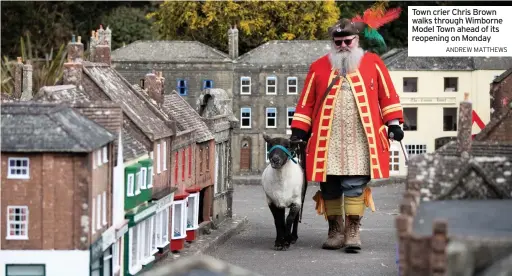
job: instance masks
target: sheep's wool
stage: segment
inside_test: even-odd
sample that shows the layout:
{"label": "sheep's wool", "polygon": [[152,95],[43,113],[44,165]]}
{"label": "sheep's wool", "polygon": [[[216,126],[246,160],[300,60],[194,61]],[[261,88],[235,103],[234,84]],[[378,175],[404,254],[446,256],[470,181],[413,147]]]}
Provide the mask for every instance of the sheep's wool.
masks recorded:
{"label": "sheep's wool", "polygon": [[269,205],[272,201],[276,206],[285,208],[290,206],[291,204],[295,204],[300,207],[301,205],[301,194],[304,177],[303,171],[300,165],[288,160],[282,168],[278,170],[272,168],[270,164],[267,166],[262,175],[262,185],[267,197],[267,202]]}

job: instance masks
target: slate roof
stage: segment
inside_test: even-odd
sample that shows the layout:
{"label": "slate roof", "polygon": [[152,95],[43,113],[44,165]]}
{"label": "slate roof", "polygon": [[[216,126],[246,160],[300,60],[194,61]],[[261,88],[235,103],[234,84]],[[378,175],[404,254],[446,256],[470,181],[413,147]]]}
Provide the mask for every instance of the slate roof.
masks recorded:
{"label": "slate roof", "polygon": [[331,50],[331,42],[328,40],[274,40],[266,43],[248,52],[236,59],[236,63],[243,64],[268,65],[295,64],[309,66],[312,62],[326,54]]}
{"label": "slate roof", "polygon": [[91,152],[116,139],[114,135],[99,125],[83,116],[78,112],[67,106],[58,104],[47,104],[32,102],[19,102],[17,103],[3,103],[1,107],[1,147],[3,152]]}
{"label": "slate roof", "polygon": [[506,71],[504,72],[500,75],[496,77],[493,81],[493,83],[499,83],[509,76],[510,75],[512,74],[512,67],[510,68]]}
{"label": "slate roof", "polygon": [[408,54],[407,48],[396,48],[398,49],[393,49],[382,55],[382,58],[389,70],[398,70],[433,71],[437,70],[454,71],[492,70],[506,70],[512,67],[512,57],[409,57]]}
{"label": "slate roof", "polygon": [[[194,108],[181,96],[174,90],[172,92],[164,94],[162,106],[158,107],[166,117],[167,115],[171,120],[175,121],[178,131],[183,131],[193,129],[195,132],[196,142],[201,143],[214,139],[213,135],[206,124]],[[138,85],[132,85],[137,90],[156,106],[156,102],[152,100],[148,93]]]}
{"label": "slate roof", "polygon": [[[510,108],[507,111],[502,114],[497,118],[488,123],[482,131],[475,136],[475,140],[478,141],[483,141],[487,140],[487,139],[491,133],[499,127],[507,127],[512,128],[512,103],[509,104]],[[509,139],[512,143],[512,137],[509,137]]]}
{"label": "slate roof", "polygon": [[209,46],[197,41],[169,41],[164,40],[160,41],[136,41],[124,47],[114,50],[111,55],[112,62],[126,61],[149,62],[175,62],[179,63],[194,62],[217,62],[221,61],[226,62],[232,62],[229,55]]}
{"label": "slate roof", "polygon": [[[512,159],[512,143],[495,142],[485,141],[473,141],[471,148],[471,155],[477,157],[491,157],[500,156],[507,157]],[[458,146],[457,141],[452,141],[441,147],[435,152],[444,156],[456,156],[458,153]]]}
{"label": "slate roof", "polygon": [[119,104],[123,110],[124,114],[134,122],[151,140],[155,140],[173,135],[173,131],[168,127],[164,121],[160,118],[149,108],[144,100],[138,97],[130,83],[116,71],[107,65],[103,64],[84,62],[84,73],[94,81],[111,100]]}
{"label": "slate roof", "polygon": [[58,85],[54,86],[45,86],[40,89],[33,97],[34,100],[40,100],[38,99],[49,101],[72,101],[70,102],[77,101],[89,101],[89,97],[81,90],[77,89],[75,85]]}
{"label": "slate roof", "polygon": [[[78,89],[69,89],[65,87],[68,85],[61,85],[60,88],[62,89],[55,88],[51,86],[47,87],[49,89],[42,89],[34,96],[34,100],[42,101],[57,102],[66,102],[75,99],[79,98],[82,102],[94,104],[96,102],[91,100],[89,96],[82,91]],[[123,155],[124,161],[132,160],[146,153],[147,151],[144,145],[128,132],[125,126],[123,126],[122,131]],[[70,85],[74,87],[74,85]]]}
{"label": "slate roof", "polygon": [[186,129],[195,129],[196,133],[195,132],[196,141],[200,143],[215,139],[213,135],[208,128],[206,124],[201,118],[194,108],[181,96],[174,90],[170,93],[164,94],[164,98],[162,106],[163,111],[170,115],[177,123],[179,128]]}

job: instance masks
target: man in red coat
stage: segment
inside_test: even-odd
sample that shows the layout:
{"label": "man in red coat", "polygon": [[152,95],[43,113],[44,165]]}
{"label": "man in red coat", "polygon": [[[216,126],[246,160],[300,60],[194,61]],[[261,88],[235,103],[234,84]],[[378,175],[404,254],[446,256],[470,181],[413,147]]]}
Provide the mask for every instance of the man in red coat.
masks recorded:
{"label": "man in red coat", "polygon": [[[361,249],[361,243],[359,229],[365,208],[368,204],[367,199],[371,197],[370,190],[366,186],[370,179],[389,178],[389,136],[393,133],[393,140],[401,141],[404,135],[400,126],[403,122],[402,108],[386,66],[378,55],[363,50],[359,45],[359,35],[366,32],[364,22],[354,22],[349,19],[342,19],[329,29],[333,43],[331,52],[314,61],[310,66],[291,126],[292,130],[291,140],[308,140],[306,148],[306,175],[308,181],[319,182],[329,227],[327,241],[321,246],[325,249],[338,249],[344,247],[347,252],[356,252]],[[343,215],[345,211],[345,222]]]}

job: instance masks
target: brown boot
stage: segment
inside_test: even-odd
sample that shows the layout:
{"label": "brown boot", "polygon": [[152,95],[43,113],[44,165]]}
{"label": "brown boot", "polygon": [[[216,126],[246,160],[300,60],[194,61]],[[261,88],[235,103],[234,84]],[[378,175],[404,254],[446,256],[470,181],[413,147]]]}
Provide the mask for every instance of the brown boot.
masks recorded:
{"label": "brown boot", "polygon": [[330,249],[330,250],[343,248],[344,242],[344,237],[343,216],[337,215],[328,216],[329,229],[328,232],[328,237],[327,239],[322,246],[323,249]]}
{"label": "brown boot", "polygon": [[362,216],[352,215],[348,215],[347,217],[346,215],[345,232],[345,251],[349,252],[353,252],[361,249],[360,230],[360,228]]}

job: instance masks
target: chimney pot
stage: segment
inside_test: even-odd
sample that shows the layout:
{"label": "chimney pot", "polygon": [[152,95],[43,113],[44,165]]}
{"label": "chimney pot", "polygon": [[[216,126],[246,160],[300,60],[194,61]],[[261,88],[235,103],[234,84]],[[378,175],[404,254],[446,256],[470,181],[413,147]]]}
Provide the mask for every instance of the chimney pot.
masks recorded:
{"label": "chimney pot", "polygon": [[22,57],[17,57],[17,63],[22,64],[20,63],[24,63],[22,61]]}
{"label": "chimney pot", "polygon": [[21,97],[24,100],[30,100],[32,97],[33,91],[33,84],[32,86],[33,80],[33,68],[31,64],[27,64],[23,66],[23,89]]}
{"label": "chimney pot", "polygon": [[81,43],[81,36],[78,36],[78,43]]}
{"label": "chimney pot", "polygon": [[75,36],[73,33],[71,42],[74,43],[76,42]]}

